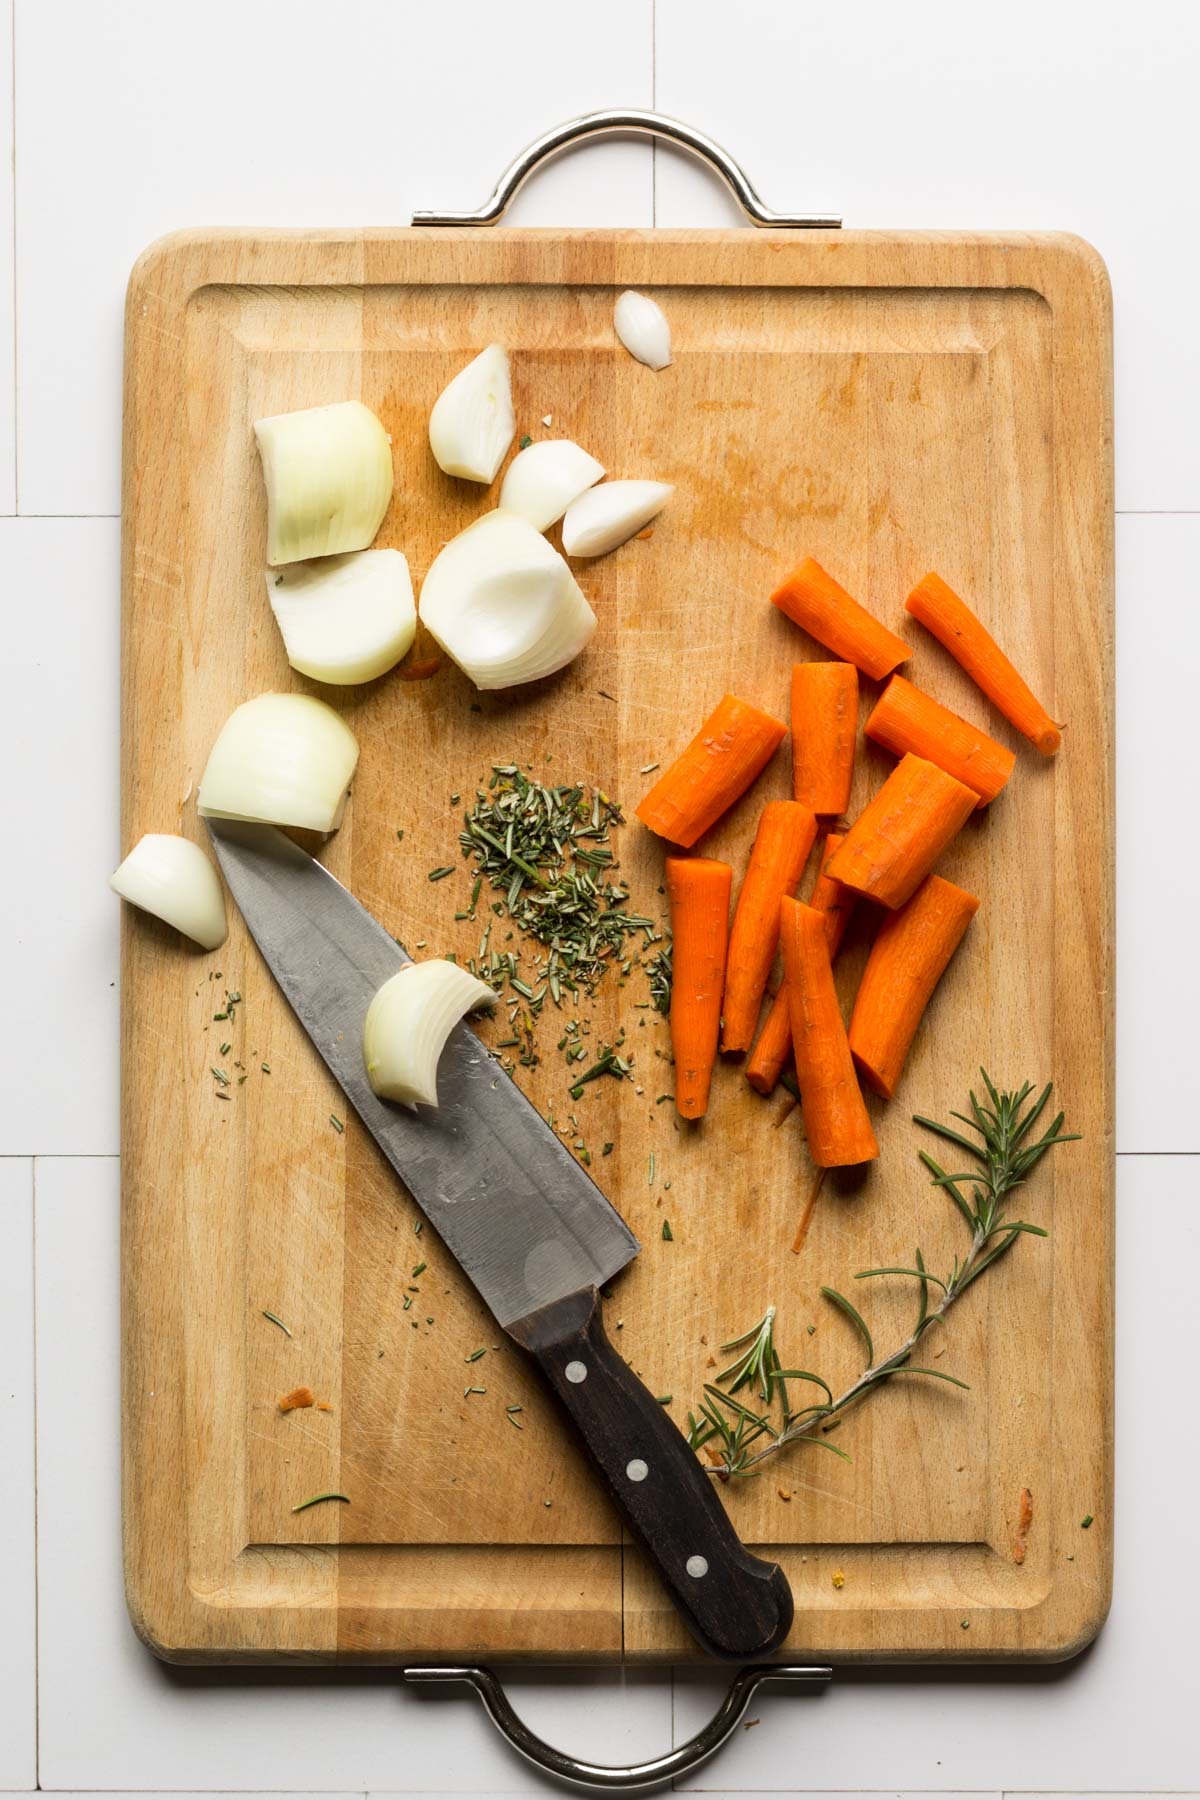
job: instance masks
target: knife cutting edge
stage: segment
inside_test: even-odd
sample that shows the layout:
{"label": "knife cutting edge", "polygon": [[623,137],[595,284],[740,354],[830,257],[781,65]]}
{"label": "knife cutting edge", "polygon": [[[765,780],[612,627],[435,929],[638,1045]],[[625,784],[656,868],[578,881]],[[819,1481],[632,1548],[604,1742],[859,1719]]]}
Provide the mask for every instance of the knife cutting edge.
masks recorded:
{"label": "knife cutting edge", "polygon": [[599,1188],[467,1025],[455,1027],[438,1066],[439,1107],[412,1110],[381,1100],[370,1086],[362,1055],[362,1026],[375,991],[411,958],[328,871],[274,827],[208,820],[218,861],[251,934],[294,1011],[367,1130],[506,1332],[534,1357],[563,1405],[620,1510],[651,1558],[692,1634],[711,1655],[737,1660],[766,1655],[784,1640],[794,1614],[790,1589],[779,1566],[752,1556],[742,1545],[700,1464],[678,1429],[606,1339],[597,1290],[638,1255],[639,1243]]}

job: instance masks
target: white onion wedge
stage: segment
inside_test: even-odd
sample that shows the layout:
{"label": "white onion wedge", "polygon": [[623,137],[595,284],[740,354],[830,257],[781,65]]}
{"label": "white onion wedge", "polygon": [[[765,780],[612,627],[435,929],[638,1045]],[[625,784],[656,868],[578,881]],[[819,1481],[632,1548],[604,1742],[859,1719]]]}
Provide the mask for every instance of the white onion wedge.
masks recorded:
{"label": "white onion wedge", "polygon": [[267,591],[291,667],[311,678],[336,686],[369,682],[393,667],[410,649],[417,625],[411,578],[406,558],[396,549],[375,549],[356,552],[265,572]]}
{"label": "white onion wedge", "polygon": [[605,470],[598,461],[571,440],[545,440],[528,446],[516,456],[506,472],[500,489],[499,504],[502,509],[518,514],[541,533],[561,517],[576,498],[604,477]]}
{"label": "white onion wedge", "polygon": [[394,487],[391,444],[378,417],[359,401],[349,401],[278,415],[256,421],[254,428],[263,468],[268,504],[267,562],[276,565],[363,549],[371,543],[386,513]]}
{"label": "white onion wedge", "polygon": [[619,340],[635,359],[656,371],[667,367],[671,362],[671,341],[669,324],[660,307],[649,297],[632,290],[626,290],[619,297],[614,308],[614,327]]}
{"label": "white onion wedge", "polygon": [[567,555],[577,557],[597,557],[615,549],[648,524],[666,504],[674,491],[672,485],[653,481],[627,480],[606,483],[588,490],[569,506],[563,522],[563,544]]}
{"label": "white onion wedge", "polygon": [[223,895],[218,875],[205,853],[190,840],[177,835],[151,833],[143,836],[109,879],[109,886],[126,901],[166,922],[205,950],[216,950],[226,941],[227,929]]}
{"label": "white onion wedge", "polygon": [[470,1011],[495,1004],[496,992],[457,965],[441,959],[406,965],[377,990],[367,1011],[363,1032],[363,1058],[372,1088],[380,1097],[410,1105],[438,1106],[437,1069],[446,1041],[454,1025]]}
{"label": "white onion wedge", "polygon": [[261,822],[325,832],[338,828],[358,756],[357,740],[338,714],[323,701],[302,694],[271,694],[260,695],[238,707],[226,722],[212,748],[199,786],[198,809],[202,816]]}
{"label": "white onion wedge", "polygon": [[445,473],[485,484],[491,484],[511,443],[515,430],[508,356],[500,345],[489,345],[452,379],[434,404],[429,421],[429,440],[436,462]]}
{"label": "white onion wedge", "polygon": [[439,644],[480,689],[501,689],[538,679],[565,667],[582,650],[596,629],[597,619],[563,558],[525,519],[498,509],[482,517],[444,547],[429,570],[420,595],[420,618]]}

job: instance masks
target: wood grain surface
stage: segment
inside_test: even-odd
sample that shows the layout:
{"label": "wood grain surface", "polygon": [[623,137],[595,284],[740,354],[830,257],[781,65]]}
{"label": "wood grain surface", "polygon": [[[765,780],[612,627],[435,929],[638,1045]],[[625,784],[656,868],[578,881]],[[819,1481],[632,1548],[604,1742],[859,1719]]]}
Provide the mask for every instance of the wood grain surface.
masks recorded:
{"label": "wood grain surface", "polygon": [[[318,692],[343,712],[363,747],[350,808],[323,859],[412,951],[473,953],[480,926],[453,919],[470,890],[466,871],[431,885],[426,871],[457,858],[458,812],[495,759],[602,786],[627,807],[727,688],[786,718],[791,663],[824,654],[767,604],[781,575],[811,553],[915,647],[910,677],[1018,752],[1018,769],[998,802],[973,817],[939,866],[984,902],[932,1005],[893,1103],[869,1102],[883,1154],[864,1177],[828,1180],[801,1256],[788,1249],[812,1175],[800,1125],[722,1065],[707,1120],[686,1129],[672,1118],[666,1032],[636,975],[582,1010],[598,1039],[627,1026],[637,1083],[594,1082],[575,1109],[604,1186],[645,1247],[605,1306],[608,1332],[681,1421],[725,1340],[777,1305],[782,1354],[838,1383],[856,1371],[858,1347],[818,1290],[922,1247],[937,1269],[962,1230],[921,1173],[911,1113],[959,1106],[982,1061],[1004,1086],[1049,1077],[1083,1138],[1039,1170],[1024,1208],[1052,1237],[1022,1244],[951,1316],[939,1365],[971,1386],[897,1381],[839,1428],[852,1464],[802,1448],[722,1495],[745,1541],[784,1564],[797,1600],[788,1652],[852,1659],[1060,1658],[1088,1642],[1108,1608],[1112,1519],[1112,560],[1110,303],[1103,265],[1071,237],[901,234],[384,232],[182,234],[151,249],[136,267],[128,296],[124,478],[123,834],[176,829],[205,842],[194,791],[214,734],[234,704],[269,688]],[[363,1133],[330,1125],[346,1109],[235,918],[219,954],[190,953],[166,930],[131,912],[123,925],[124,1514],[129,1608],[142,1637],[171,1660],[399,1660],[406,1657],[687,1658],[687,1636],[581,1461],[532,1368],[496,1328]],[[379,413],[395,444],[396,493],[377,542],[404,549],[419,583],[440,545],[490,504],[486,490],[441,476],[427,450],[427,412],[448,376],[493,339],[511,350],[519,433],[574,436],[617,476],[654,476],[678,485],[652,536],[576,569],[601,629],[570,671],[525,691],[481,696],[449,665],[430,680],[324,690],[289,671],[264,595],[265,506],[250,425],[261,415],[358,396]],[[1054,763],[1026,747],[902,607],[909,586],[931,566],[972,602],[1068,730]],[[673,324],[675,364],[654,375],[614,343],[611,305],[626,285],[655,291]],[[787,748],[703,846],[743,867],[760,802],[790,791]],[[661,846],[632,822],[618,840],[633,905],[660,915]],[[542,1064],[520,1080],[562,1119],[570,1105],[553,1019],[545,1020]],[[881,1342],[901,1330],[912,1296],[900,1280],[866,1295]],[[851,814],[892,764],[870,745],[860,754]],[[301,1382],[333,1408],[280,1414],[275,1397]],[[1024,1487],[1035,1507],[1023,1564],[1011,1551]],[[849,996],[866,952],[860,925],[839,966]],[[327,1488],[351,1499],[293,1515],[295,1502]],[[247,1079],[215,1098],[214,1064]]]}

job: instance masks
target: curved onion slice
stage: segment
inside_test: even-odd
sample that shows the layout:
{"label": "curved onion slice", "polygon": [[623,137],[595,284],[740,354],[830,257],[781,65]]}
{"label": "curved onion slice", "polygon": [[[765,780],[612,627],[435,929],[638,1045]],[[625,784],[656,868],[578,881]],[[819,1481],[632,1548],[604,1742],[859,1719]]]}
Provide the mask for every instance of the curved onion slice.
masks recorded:
{"label": "curved onion slice", "polygon": [[358,742],[338,714],[322,701],[303,694],[264,694],[239,706],[229,717],[212,748],[199,786],[198,809],[203,816],[260,822],[330,832],[340,824],[347,792],[358,758]]}
{"label": "curved onion slice", "polygon": [[441,959],[406,965],[377,990],[367,1011],[363,1031],[363,1056],[371,1086],[380,1097],[412,1105],[438,1106],[437,1067],[447,1039],[454,1025],[467,1013],[480,1007],[495,1005],[496,993],[461,967]]}
{"label": "curved onion slice", "polygon": [[500,490],[499,503],[501,508],[519,515],[540,532],[560,519],[572,502],[604,476],[605,470],[598,461],[571,440],[546,440],[530,445],[518,454],[507,470]]}
{"label": "curved onion slice", "polygon": [[665,505],[674,491],[672,485],[653,481],[626,480],[607,483],[586,492],[569,506],[563,524],[563,545],[568,556],[595,557],[613,550],[650,522]]}
{"label": "curved onion slice", "polygon": [[614,311],[614,325],[618,339],[635,359],[655,370],[666,368],[671,363],[671,341],[669,324],[660,307],[649,297],[632,290],[626,290],[618,298]]}
{"label": "curved onion slice", "polygon": [[227,929],[223,895],[218,875],[204,852],[190,840],[177,835],[151,833],[143,836],[109,879],[110,888],[131,904],[165,921],[206,950],[215,950],[226,941]]}
{"label": "curved onion slice", "polygon": [[585,647],[598,622],[563,558],[525,519],[498,509],[482,517],[444,547],[429,570],[420,595],[420,617],[435,639],[481,689],[500,689],[541,678],[563,668]]}
{"label": "curved onion slice", "polygon": [[445,473],[486,484],[493,482],[515,432],[508,356],[500,345],[489,345],[452,379],[434,404],[429,421],[429,439],[435,459]]}
{"label": "curved onion slice", "polygon": [[348,401],[269,417],[256,422],[254,428],[262,463],[268,503],[267,561],[273,565],[363,549],[371,543],[387,511],[394,486],[391,443],[378,417],[359,401]]}
{"label": "curved onion slice", "polygon": [[371,681],[393,667],[411,647],[417,626],[411,578],[405,556],[394,548],[362,551],[265,572],[268,595],[292,667],[311,678],[338,686]]}

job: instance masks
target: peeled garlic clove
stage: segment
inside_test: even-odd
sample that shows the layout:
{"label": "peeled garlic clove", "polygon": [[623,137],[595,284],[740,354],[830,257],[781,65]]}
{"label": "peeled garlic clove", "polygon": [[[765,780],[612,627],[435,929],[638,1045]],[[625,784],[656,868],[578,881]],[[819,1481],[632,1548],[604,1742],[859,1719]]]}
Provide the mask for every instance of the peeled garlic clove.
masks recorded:
{"label": "peeled garlic clove", "polygon": [[438,643],[481,689],[505,688],[552,674],[574,659],[595,632],[597,620],[563,558],[525,519],[501,509],[485,515],[446,545],[429,569],[420,596],[420,618]]}
{"label": "peeled garlic clove", "polygon": [[405,556],[394,548],[362,551],[265,572],[267,592],[292,667],[310,678],[338,686],[370,681],[389,670],[405,655],[415,637],[416,615],[411,578]]}
{"label": "peeled garlic clove", "polygon": [[145,834],[109,879],[110,888],[130,903],[166,922],[206,950],[215,950],[225,942],[227,931],[223,894],[216,870],[201,849],[191,841],[175,834]]}
{"label": "peeled garlic clove", "polygon": [[569,557],[596,557],[613,550],[650,522],[665,505],[674,491],[672,485],[651,481],[626,480],[605,483],[586,492],[569,507],[563,522],[563,546]]}
{"label": "peeled garlic clove", "polygon": [[386,513],[394,487],[391,443],[378,418],[361,402],[349,401],[278,415],[256,421],[254,429],[262,463],[268,503],[267,561],[273,565],[363,549],[371,543]]}
{"label": "peeled garlic clove", "polygon": [[500,491],[500,508],[520,515],[540,533],[556,522],[578,496],[603,478],[605,470],[598,461],[571,440],[546,440],[530,445],[518,454],[507,470]]}
{"label": "peeled garlic clove", "polygon": [[500,345],[489,345],[452,379],[434,404],[429,421],[429,439],[436,462],[445,473],[485,484],[491,484],[511,443],[515,430],[508,356]]}
{"label": "peeled garlic clove", "polygon": [[202,816],[269,823],[324,832],[334,831],[341,821],[348,789],[358,758],[357,740],[336,712],[320,699],[300,694],[264,694],[239,706],[225,723],[209,755],[199,788],[198,809]]}
{"label": "peeled garlic clove", "polygon": [[496,1003],[495,991],[457,965],[441,959],[406,965],[377,990],[368,1008],[363,1029],[363,1058],[372,1088],[380,1097],[410,1105],[438,1106],[437,1069],[444,1047],[454,1025],[470,1011]]}
{"label": "peeled garlic clove", "polygon": [[655,370],[660,370],[672,363],[670,326],[660,307],[649,297],[632,290],[626,290],[619,297],[614,308],[614,325],[618,339],[635,359]]}

